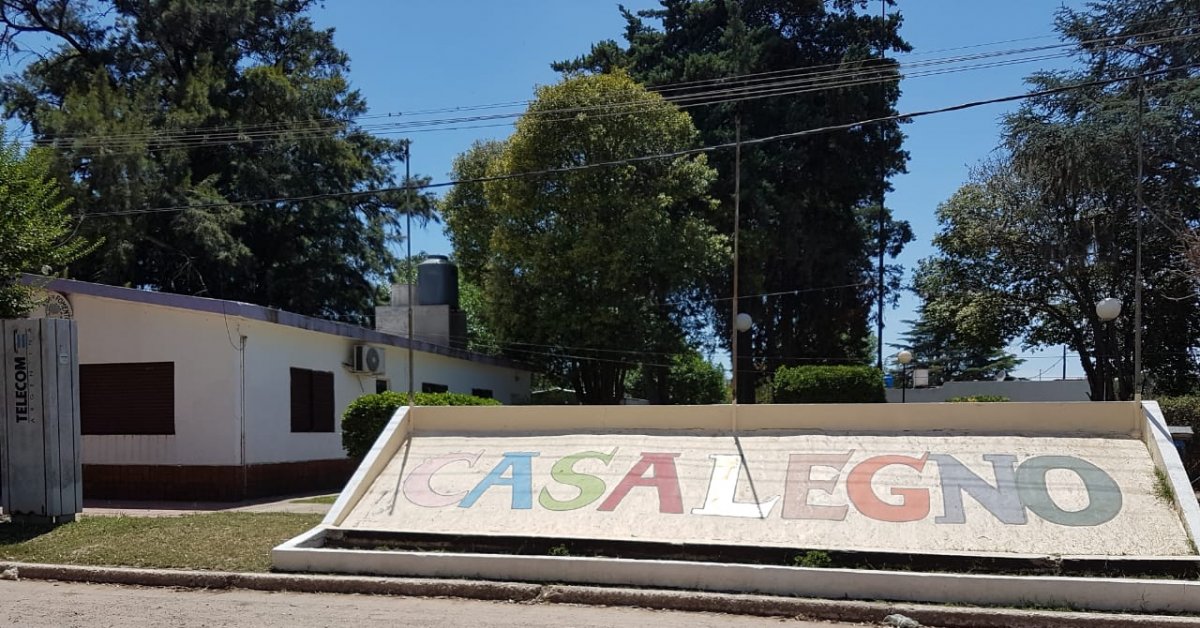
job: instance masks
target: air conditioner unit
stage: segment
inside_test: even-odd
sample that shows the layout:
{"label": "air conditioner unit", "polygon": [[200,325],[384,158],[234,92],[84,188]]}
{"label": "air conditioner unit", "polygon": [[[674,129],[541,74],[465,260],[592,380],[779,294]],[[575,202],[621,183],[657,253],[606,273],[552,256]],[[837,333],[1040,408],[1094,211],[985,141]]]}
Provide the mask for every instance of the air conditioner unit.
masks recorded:
{"label": "air conditioner unit", "polygon": [[353,355],[351,371],[360,373],[381,374],[385,374],[385,354],[383,349],[366,345],[356,345],[353,349]]}

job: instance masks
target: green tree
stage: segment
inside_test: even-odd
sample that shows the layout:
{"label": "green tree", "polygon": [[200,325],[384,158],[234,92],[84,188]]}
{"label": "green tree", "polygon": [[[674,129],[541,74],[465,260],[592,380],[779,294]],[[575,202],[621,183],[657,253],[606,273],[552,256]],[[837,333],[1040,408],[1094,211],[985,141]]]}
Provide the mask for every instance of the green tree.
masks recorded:
{"label": "green tree", "polygon": [[[362,322],[371,310],[377,284],[389,275],[395,263],[387,245],[399,236],[398,212],[411,201],[402,193],[374,193],[370,190],[394,185],[393,168],[403,155],[403,142],[374,137],[354,121],[368,110],[363,99],[347,81],[348,57],[333,44],[333,31],[317,29],[307,15],[315,0],[205,2],[200,0],[7,0],[0,5],[0,45],[9,51],[36,52],[50,42],[52,49],[0,83],[0,97],[7,115],[24,121],[55,152],[55,171],[84,217],[84,234],[104,234],[106,242],[99,252],[71,269],[76,276],[101,282],[248,301],[309,314]],[[428,216],[430,197],[416,194],[413,211]]]}
{"label": "green tree", "polygon": [[[754,366],[739,366],[739,372],[761,369],[765,376],[781,365],[862,361],[876,295],[877,226],[860,223],[860,212],[880,205],[884,179],[903,171],[907,158],[897,122],[743,148],[742,155],[741,239],[739,291],[743,294],[779,293],[767,298],[743,299],[737,310],[751,313],[756,323],[748,343],[739,342],[739,352],[753,356]],[[596,43],[588,54],[552,66],[558,71],[604,73],[622,69],[649,87],[757,74],[759,82],[727,80],[719,85],[723,90],[761,86],[761,75],[817,66],[877,73],[877,77],[896,77],[896,63],[874,59],[880,50],[908,50],[908,45],[898,36],[899,15],[882,20],[865,2],[846,0],[799,2],[783,0],[663,0],[661,9],[634,13],[624,10],[626,45],[611,41]],[[705,144],[732,143],[739,118],[744,139],[891,115],[900,92],[897,80],[871,85],[805,92],[741,101],[688,106]],[[722,207],[707,217],[720,233],[733,233],[734,151],[718,151],[711,155],[719,176],[712,190]],[[714,301],[712,324],[722,342],[729,338],[730,314],[727,301]],[[728,267],[709,278],[710,291],[720,296],[731,294],[731,274]],[[887,253],[894,255],[904,245],[889,234],[902,235],[908,225],[887,220]],[[681,97],[712,88],[712,84],[673,89],[671,95]],[[893,300],[899,285],[895,267],[886,282]],[[739,390],[754,391],[755,382],[739,380]]]}
{"label": "green tree", "polygon": [[36,303],[37,290],[19,282],[22,272],[48,274],[59,271],[95,248],[85,239],[75,235],[76,220],[69,213],[70,200],[64,197],[58,184],[50,174],[50,154],[42,149],[33,149],[24,154],[17,142],[8,142],[0,128],[0,318],[18,318],[27,314]]}
{"label": "green tree", "polygon": [[705,359],[700,353],[693,350],[680,355],[672,356],[664,379],[660,370],[643,366],[632,371],[629,389],[633,396],[648,400],[652,403],[678,405],[705,405],[718,404],[727,401],[727,390],[724,371],[718,366]]}
{"label": "green tree", "polygon": [[[482,205],[465,209],[452,195],[442,206],[455,243],[478,242],[478,251],[467,247],[461,259],[466,277],[480,277],[487,322],[500,346],[513,355],[569,382],[583,403],[615,403],[625,396],[626,375],[645,355],[674,352],[699,322],[689,317],[689,300],[712,267],[728,263],[727,241],[698,217],[714,210],[707,190],[714,175],[703,154],[494,181],[483,185]],[[488,158],[488,174],[534,172],[684,150],[696,145],[696,131],[687,115],[621,74],[572,78],[541,89],[500,153]],[[623,107],[608,108],[611,102],[638,103],[636,114]],[[570,117],[547,113],[564,109],[582,111]]]}
{"label": "green tree", "polygon": [[994,380],[1015,370],[1023,361],[1005,350],[1005,344],[997,339],[980,343],[979,339],[961,336],[957,332],[959,325],[952,319],[936,318],[923,306],[918,308],[919,319],[903,321],[910,329],[901,336],[901,343],[890,345],[896,349],[906,349],[912,352],[919,363],[929,369],[932,386],[951,381],[969,381]]}
{"label": "green tree", "polygon": [[[931,295],[926,306],[944,312],[961,310],[958,320],[965,333],[1002,338],[1020,338],[1028,346],[1066,344],[1078,353],[1096,399],[1103,385],[1096,350],[1109,343],[1094,304],[1107,296],[1122,299],[1126,308],[1114,324],[1113,352],[1122,400],[1134,395],[1134,276],[1138,205],[1136,197],[1139,141],[1144,137],[1143,366],[1159,390],[1169,392],[1193,388],[1198,367],[1188,351],[1200,341],[1200,304],[1188,277],[1177,234],[1187,226],[1200,223],[1197,183],[1200,179],[1200,131],[1193,121],[1200,106],[1199,46],[1189,35],[1196,7],[1192,2],[1166,3],[1143,0],[1112,0],[1089,4],[1083,11],[1061,9],[1057,26],[1067,40],[1080,42],[1081,70],[1035,74],[1029,81],[1035,89],[1077,87],[1031,99],[1005,120],[1001,157],[981,166],[969,182],[938,210],[942,230],[934,240],[942,253],[924,263],[917,277],[918,289]],[[1139,128],[1139,88],[1145,83],[1144,127]],[[1143,81],[1127,79],[1148,72]],[[1096,84],[1103,79],[1126,79]]]}

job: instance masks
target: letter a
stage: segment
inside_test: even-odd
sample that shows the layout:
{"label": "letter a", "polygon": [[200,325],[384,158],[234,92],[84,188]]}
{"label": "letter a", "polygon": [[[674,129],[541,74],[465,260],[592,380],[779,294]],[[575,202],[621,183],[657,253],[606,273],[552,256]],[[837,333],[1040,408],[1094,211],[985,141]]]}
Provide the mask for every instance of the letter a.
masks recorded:
{"label": "letter a", "polygon": [[[459,504],[459,508],[470,508],[491,486],[502,485],[510,486],[512,492],[511,509],[532,509],[532,458],[538,456],[540,452],[506,452],[503,458],[492,471],[473,488]],[[511,476],[506,478],[502,475],[511,468]]]}
{"label": "letter a", "polygon": [[[658,492],[660,513],[682,514],[683,510],[681,494],[674,459],[681,454],[675,453],[651,453],[643,452],[642,457],[632,468],[600,506],[598,511],[613,511],[634,487],[643,486],[656,488]],[[653,477],[642,477],[653,466]]]}

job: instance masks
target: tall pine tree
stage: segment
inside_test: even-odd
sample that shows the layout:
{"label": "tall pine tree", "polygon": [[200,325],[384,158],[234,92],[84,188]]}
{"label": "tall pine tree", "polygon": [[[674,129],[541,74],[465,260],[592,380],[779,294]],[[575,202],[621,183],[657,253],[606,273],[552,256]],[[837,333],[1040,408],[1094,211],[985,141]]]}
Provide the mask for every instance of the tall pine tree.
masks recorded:
{"label": "tall pine tree", "polygon": [[[755,322],[750,350],[757,369],[772,373],[778,366],[819,361],[864,361],[876,289],[877,226],[862,223],[857,216],[867,207],[878,206],[886,178],[903,171],[907,158],[897,122],[746,147],[742,153],[740,294],[786,293],[742,300],[738,310],[750,313]],[[874,78],[896,77],[895,62],[877,60],[879,50],[902,51],[909,49],[898,33],[900,18],[894,14],[884,21],[859,0],[796,2],[792,0],[662,0],[662,9],[634,13],[624,10],[626,46],[611,40],[595,44],[589,54],[552,66],[562,72],[608,72],[621,68],[650,87],[754,74],[821,68],[864,71]],[[899,95],[898,79],[871,84],[813,91],[688,108],[705,144],[732,143],[739,120],[744,139],[892,115]],[[708,218],[721,234],[733,232],[734,151],[713,152],[711,161],[719,174],[712,193],[722,206]],[[887,219],[887,252],[894,256],[912,234],[905,225]],[[729,335],[729,300],[716,300],[714,327],[723,339]],[[719,298],[731,293],[731,272],[711,278],[711,291]],[[673,98],[712,89],[712,83],[670,91]],[[748,87],[744,81],[730,80],[719,87],[735,90]],[[752,381],[743,381],[738,388],[753,391]],[[894,287],[898,268],[888,269]]]}
{"label": "tall pine tree", "polygon": [[103,249],[72,266],[74,277],[107,283],[248,301],[331,318],[363,322],[373,303],[373,283],[385,280],[395,263],[387,245],[397,234],[395,219],[404,199],[395,194],[343,195],[393,185],[393,167],[402,155],[403,142],[374,137],[354,122],[368,107],[347,81],[348,57],[334,45],[332,30],[317,29],[307,15],[315,0],[229,0],[221,3],[202,0],[7,0],[0,5],[0,45],[10,52],[42,49],[49,40],[52,50],[0,84],[6,114],[28,124],[38,141],[54,148],[57,172],[84,218],[84,235],[104,235]]}

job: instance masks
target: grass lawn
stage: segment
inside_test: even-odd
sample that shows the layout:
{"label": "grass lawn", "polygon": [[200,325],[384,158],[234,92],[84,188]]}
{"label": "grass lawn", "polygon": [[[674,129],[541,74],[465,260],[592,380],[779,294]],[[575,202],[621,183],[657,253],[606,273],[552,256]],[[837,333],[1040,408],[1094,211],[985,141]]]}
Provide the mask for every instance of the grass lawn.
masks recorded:
{"label": "grass lawn", "polygon": [[129,517],[88,517],[56,528],[17,525],[10,522],[0,523],[0,560],[65,564],[242,571],[268,571],[270,566],[269,551],[278,544],[318,524],[323,517],[318,514],[271,513],[244,513],[236,512],[153,518]]}
{"label": "grass lawn", "polygon": [[338,496],[336,493],[331,495],[327,495],[291,500],[291,503],[304,504],[326,504],[331,505],[335,503]]}

